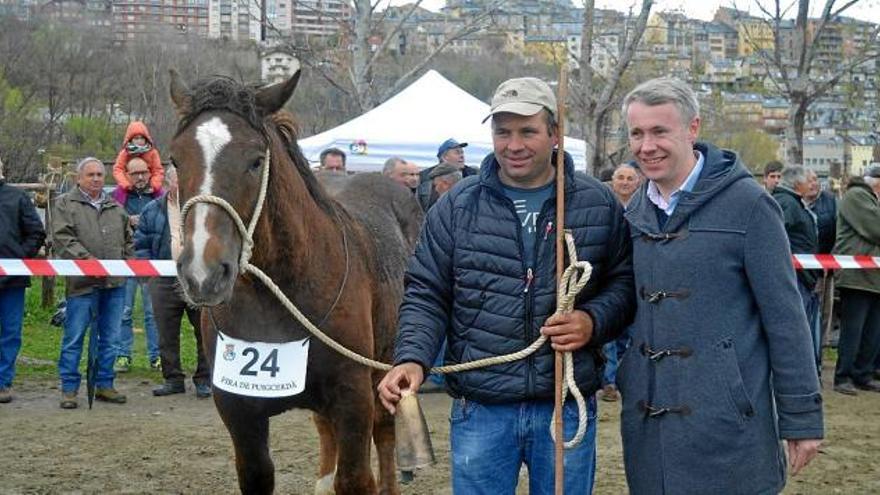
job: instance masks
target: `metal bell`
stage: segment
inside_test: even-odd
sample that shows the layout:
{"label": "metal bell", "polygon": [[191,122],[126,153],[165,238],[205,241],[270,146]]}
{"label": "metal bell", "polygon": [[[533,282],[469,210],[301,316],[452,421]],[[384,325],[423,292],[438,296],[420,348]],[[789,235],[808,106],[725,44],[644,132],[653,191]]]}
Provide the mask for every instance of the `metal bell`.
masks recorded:
{"label": "metal bell", "polygon": [[412,471],[416,469],[432,465],[436,462],[426,420],[421,408],[417,396],[412,392],[408,390],[402,392],[402,397],[397,406],[395,417],[395,429],[397,464],[398,468],[403,471]]}

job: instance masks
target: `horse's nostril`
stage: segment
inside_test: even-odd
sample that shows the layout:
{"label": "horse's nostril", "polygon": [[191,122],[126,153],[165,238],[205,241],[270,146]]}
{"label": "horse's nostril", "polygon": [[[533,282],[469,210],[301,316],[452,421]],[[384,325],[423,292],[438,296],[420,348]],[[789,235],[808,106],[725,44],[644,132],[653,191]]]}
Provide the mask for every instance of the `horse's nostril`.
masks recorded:
{"label": "horse's nostril", "polygon": [[226,262],[222,262],[224,263],[221,263],[221,279],[225,279],[229,278],[232,271],[232,267],[231,263]]}

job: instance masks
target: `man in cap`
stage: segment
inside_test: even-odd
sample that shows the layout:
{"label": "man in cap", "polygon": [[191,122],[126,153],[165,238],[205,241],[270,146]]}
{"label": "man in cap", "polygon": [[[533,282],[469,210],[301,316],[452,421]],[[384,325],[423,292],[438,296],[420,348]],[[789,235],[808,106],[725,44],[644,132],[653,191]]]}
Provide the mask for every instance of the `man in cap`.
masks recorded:
{"label": "man in cap", "polygon": [[469,143],[460,143],[454,139],[450,138],[443,142],[438,149],[437,156],[439,161],[437,165],[433,166],[421,171],[420,176],[420,182],[417,192],[417,198],[426,212],[437,200],[439,196],[433,185],[431,174],[435,167],[445,163],[453,165],[462,172],[462,177],[466,177],[477,174],[477,169],[465,165],[465,160],[464,149]]}
{"label": "man in cap", "polygon": [[[583,174],[575,174],[571,156],[564,156],[566,198],[565,225],[574,236],[578,259],[592,263],[593,275],[575,300],[573,313],[554,315],[556,300],[555,208],[556,196],[554,148],[558,141],[555,96],[546,83],[533,77],[507,80],[497,88],[491,106],[494,153],[484,158],[478,176],[466,177],[438,200],[428,213],[407,274],[393,368],[378,386],[381,403],[393,413],[403,391],[417,392],[445,337],[445,363],[453,364],[520,351],[543,334],[551,341],[526,359],[445,376],[447,390],[454,399],[450,415],[452,481],[454,493],[514,494],[523,462],[528,466],[530,493],[551,493],[554,488],[554,443],[550,433],[554,404],[554,350],[573,352],[575,380],[588,402],[588,424],[582,443],[564,453],[565,493],[589,493],[592,488],[595,460],[595,397],[602,376],[600,346],[618,336],[632,317],[635,293],[632,283],[631,242],[622,217],[623,210],[608,187]],[[564,405],[565,439],[571,439],[578,426],[577,406],[572,400]]]}
{"label": "man in cap", "polygon": [[453,164],[447,163],[442,163],[439,165],[435,166],[429,176],[432,182],[433,186],[439,197],[448,191],[463,178],[461,170]]}

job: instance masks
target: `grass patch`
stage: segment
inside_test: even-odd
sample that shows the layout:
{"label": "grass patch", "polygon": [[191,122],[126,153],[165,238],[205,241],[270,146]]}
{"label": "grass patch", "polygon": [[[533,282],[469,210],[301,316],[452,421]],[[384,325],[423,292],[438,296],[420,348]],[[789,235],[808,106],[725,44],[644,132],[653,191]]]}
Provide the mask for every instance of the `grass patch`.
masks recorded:
{"label": "grass patch", "polygon": [[[59,278],[55,288],[56,296],[50,308],[43,308],[41,302],[41,280],[35,277],[26,292],[26,301],[21,350],[16,368],[16,380],[43,379],[58,379],[57,362],[59,355],[63,329],[51,325],[50,321],[56,305],[64,296],[64,282]],[[134,340],[131,372],[121,375],[138,378],[151,379],[157,382],[162,382],[162,374],[150,369],[146,351],[142,299],[138,291],[134,313]],[[184,372],[190,375],[196,366],[196,343],[192,327],[185,315],[181,327],[181,359]],[[80,368],[84,378],[88,345],[88,332],[87,331]]]}

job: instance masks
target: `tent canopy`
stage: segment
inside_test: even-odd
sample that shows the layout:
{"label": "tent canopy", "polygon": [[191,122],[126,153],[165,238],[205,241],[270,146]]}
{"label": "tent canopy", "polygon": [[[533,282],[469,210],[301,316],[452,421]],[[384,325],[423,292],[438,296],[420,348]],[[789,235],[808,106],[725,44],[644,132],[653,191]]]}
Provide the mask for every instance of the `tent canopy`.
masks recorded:
{"label": "tent canopy", "polygon": [[[397,156],[425,168],[437,163],[437,150],[441,143],[449,138],[468,143],[465,152],[467,165],[477,166],[492,149],[490,122],[481,123],[490,111],[490,106],[466,92],[434,70],[430,70],[409,86],[379,106],[337,127],[298,141],[306,158],[313,163],[318,163],[320,152],[329,147],[339,148],[347,154],[347,170],[357,172],[380,171],[388,157]],[[584,162],[584,141],[566,137],[565,148],[573,157],[577,166],[582,167]]]}

